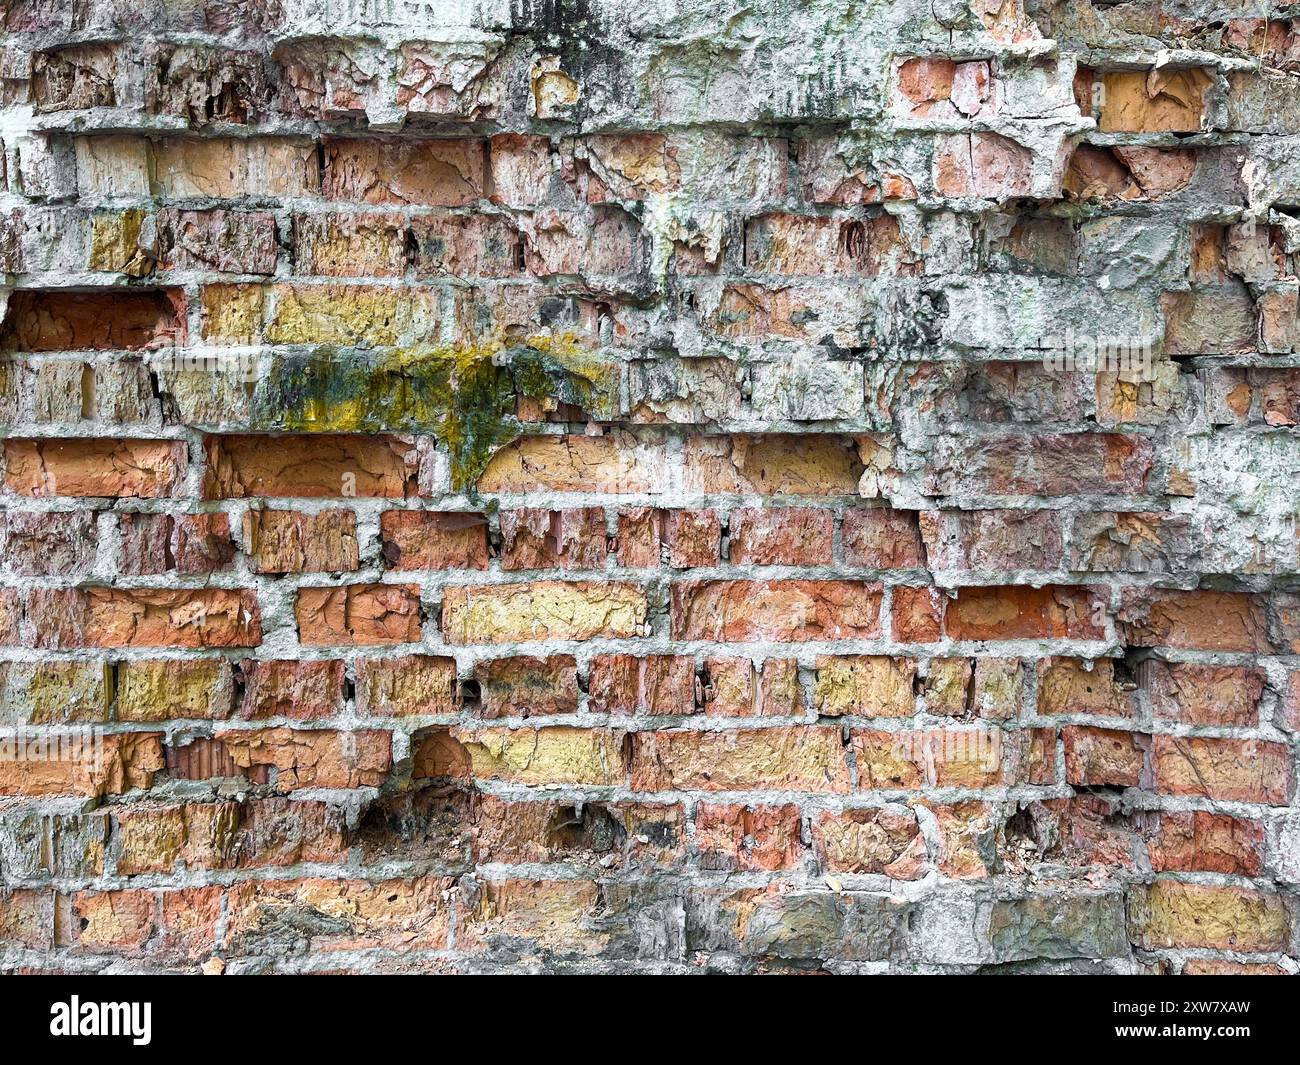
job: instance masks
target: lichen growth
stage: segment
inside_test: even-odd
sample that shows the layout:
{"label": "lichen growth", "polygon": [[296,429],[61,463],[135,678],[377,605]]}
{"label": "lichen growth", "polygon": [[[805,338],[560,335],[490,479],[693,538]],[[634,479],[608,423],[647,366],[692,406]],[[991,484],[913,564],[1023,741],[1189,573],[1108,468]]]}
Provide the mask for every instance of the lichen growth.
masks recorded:
{"label": "lichen growth", "polygon": [[616,412],[619,381],[618,363],[585,349],[574,336],[539,334],[514,343],[499,337],[477,342],[367,352],[326,347],[278,356],[257,390],[253,419],[260,428],[294,432],[432,432],[449,451],[453,488],[471,488],[493,455],[524,432],[518,413],[518,399],[551,400],[583,409],[591,418],[611,418]]}

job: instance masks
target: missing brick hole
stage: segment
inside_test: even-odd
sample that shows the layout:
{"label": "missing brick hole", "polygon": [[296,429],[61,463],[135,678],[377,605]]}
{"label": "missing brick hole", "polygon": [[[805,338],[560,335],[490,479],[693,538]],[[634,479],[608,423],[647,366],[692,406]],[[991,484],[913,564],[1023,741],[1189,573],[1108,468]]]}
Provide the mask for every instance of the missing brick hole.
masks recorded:
{"label": "missing brick hole", "polygon": [[1147,690],[1151,687],[1154,672],[1161,660],[1148,648],[1129,648],[1125,647],[1123,656],[1115,661],[1115,676],[1118,681],[1122,675],[1127,683],[1131,683],[1136,688]]}
{"label": "missing brick hole", "polygon": [[626,841],[627,833],[623,825],[601,804],[580,803],[560,807],[554,812],[545,830],[546,846],[565,852],[593,852],[602,854],[621,849]]}

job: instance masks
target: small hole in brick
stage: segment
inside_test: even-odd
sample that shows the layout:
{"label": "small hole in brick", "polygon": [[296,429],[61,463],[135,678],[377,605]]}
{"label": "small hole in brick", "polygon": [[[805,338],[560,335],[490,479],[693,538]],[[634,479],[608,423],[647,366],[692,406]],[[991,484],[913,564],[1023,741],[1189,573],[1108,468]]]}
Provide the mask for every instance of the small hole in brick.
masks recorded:
{"label": "small hole in brick", "polygon": [[621,823],[602,805],[586,803],[581,805],[563,806],[556,810],[547,826],[545,837],[548,847],[567,852],[588,851],[598,853],[605,853],[620,848],[626,839],[627,832]]}

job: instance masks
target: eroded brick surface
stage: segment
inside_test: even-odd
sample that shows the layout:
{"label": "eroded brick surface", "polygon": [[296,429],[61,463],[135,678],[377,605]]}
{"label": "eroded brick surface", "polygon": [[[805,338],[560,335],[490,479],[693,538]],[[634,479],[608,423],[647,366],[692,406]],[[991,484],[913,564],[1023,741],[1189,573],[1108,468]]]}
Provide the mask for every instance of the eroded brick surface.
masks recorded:
{"label": "eroded brick surface", "polygon": [[1300,31],[1293,17],[1200,0],[1072,3],[982,0],[827,6],[807,0],[706,3],[146,3],[29,0],[0,6],[0,451],[0,971],[460,971],[1296,973],[1300,877],[1295,738],[1300,734],[1300,441]]}

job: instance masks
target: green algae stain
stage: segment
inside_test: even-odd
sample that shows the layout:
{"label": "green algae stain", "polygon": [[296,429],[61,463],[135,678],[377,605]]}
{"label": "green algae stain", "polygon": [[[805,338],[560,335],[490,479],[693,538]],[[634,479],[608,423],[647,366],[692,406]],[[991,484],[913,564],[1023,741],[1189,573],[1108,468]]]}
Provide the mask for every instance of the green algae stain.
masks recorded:
{"label": "green algae stain", "polygon": [[372,352],[323,348],[277,356],[269,374],[259,383],[252,422],[261,429],[321,433],[433,432],[450,453],[453,488],[471,488],[494,454],[523,433],[524,425],[517,415],[518,399],[551,400],[581,408],[596,419],[613,417],[618,403],[619,364],[582,348],[572,337],[536,336],[512,345],[496,339],[479,344],[440,345]]}

